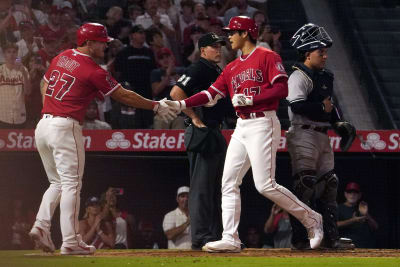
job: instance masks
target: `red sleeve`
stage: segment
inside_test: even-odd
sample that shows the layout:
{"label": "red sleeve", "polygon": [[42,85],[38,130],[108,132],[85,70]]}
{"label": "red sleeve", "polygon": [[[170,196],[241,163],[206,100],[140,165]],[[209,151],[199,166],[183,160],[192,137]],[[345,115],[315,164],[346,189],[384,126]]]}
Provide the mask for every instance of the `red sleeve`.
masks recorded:
{"label": "red sleeve", "polygon": [[109,95],[121,85],[112,77],[110,73],[101,68],[98,68],[90,77],[91,81],[101,94],[105,95]]}
{"label": "red sleeve", "polygon": [[265,62],[266,69],[264,70],[267,74],[268,79],[271,85],[273,85],[276,79],[280,77],[285,77],[287,78],[288,76],[283,66],[281,57],[277,54],[276,53],[272,53],[265,57],[266,63]]}
{"label": "red sleeve", "polygon": [[220,74],[220,75],[214,83],[209,87],[207,91],[203,91],[196,94],[184,100],[186,105],[186,107],[190,108],[191,107],[201,106],[207,104],[210,100],[214,99],[216,95],[221,95],[222,97],[226,97],[227,93],[227,86],[224,77],[223,73]]}
{"label": "red sleeve", "polygon": [[282,99],[287,97],[288,93],[288,89],[287,76],[279,76],[274,82],[274,83],[271,88],[268,88],[268,90],[261,90],[261,93],[253,97],[253,105],[259,104],[260,103],[264,103],[271,102]]}

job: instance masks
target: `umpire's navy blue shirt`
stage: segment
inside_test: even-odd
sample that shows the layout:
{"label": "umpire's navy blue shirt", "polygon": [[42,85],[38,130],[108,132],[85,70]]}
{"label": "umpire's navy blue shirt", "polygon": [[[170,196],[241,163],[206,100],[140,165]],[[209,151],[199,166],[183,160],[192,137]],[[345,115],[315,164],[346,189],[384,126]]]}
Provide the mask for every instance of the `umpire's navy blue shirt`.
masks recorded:
{"label": "umpire's navy blue shirt", "polygon": [[[201,57],[200,60],[192,64],[186,69],[185,74],[181,76],[176,85],[180,87],[187,95],[189,97],[197,93],[208,89],[215,81],[222,71],[219,66]],[[201,117],[202,120],[207,126],[208,122],[216,122],[221,123],[224,119],[226,113],[232,106],[229,97],[219,100],[215,106],[211,107],[202,107],[203,118]]]}

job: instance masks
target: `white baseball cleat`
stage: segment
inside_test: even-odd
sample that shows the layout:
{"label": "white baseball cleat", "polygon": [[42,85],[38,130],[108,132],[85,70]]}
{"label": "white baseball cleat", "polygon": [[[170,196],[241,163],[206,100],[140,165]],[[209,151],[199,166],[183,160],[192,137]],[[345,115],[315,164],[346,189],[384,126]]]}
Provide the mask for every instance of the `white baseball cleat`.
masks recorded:
{"label": "white baseball cleat", "polygon": [[323,238],[324,235],[323,230],[323,224],[322,217],[319,213],[315,213],[315,217],[316,221],[315,225],[306,230],[308,231],[308,237],[310,241],[310,247],[311,249],[315,249],[319,247]]}
{"label": "white baseball cleat", "polygon": [[55,251],[55,247],[51,239],[51,236],[49,231],[42,228],[40,228],[36,226],[34,226],[29,233],[29,235],[34,242],[35,242],[36,246],[43,250],[45,252],[53,252]]}
{"label": "white baseball cleat", "polygon": [[203,251],[214,253],[224,253],[222,252],[229,253],[237,253],[241,252],[241,248],[240,246],[238,247],[231,244],[226,241],[222,240],[218,240],[220,241],[215,241],[206,243],[202,248]]}
{"label": "white baseball cleat", "polygon": [[60,250],[61,255],[87,255],[94,254],[96,250],[96,248],[95,247],[91,245],[87,245],[85,242],[81,241],[79,241],[79,243],[77,245],[67,246],[62,245],[61,249]]}

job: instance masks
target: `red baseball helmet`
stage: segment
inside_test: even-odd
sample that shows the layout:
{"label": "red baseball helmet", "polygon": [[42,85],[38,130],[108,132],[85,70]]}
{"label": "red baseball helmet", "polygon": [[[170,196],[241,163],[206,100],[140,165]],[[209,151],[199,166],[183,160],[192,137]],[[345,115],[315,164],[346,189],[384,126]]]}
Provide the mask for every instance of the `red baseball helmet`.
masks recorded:
{"label": "red baseball helmet", "polygon": [[258,26],[256,25],[254,20],[246,16],[237,16],[231,18],[227,27],[223,28],[224,31],[243,30],[248,31],[252,38],[256,40],[258,36]]}
{"label": "red baseball helmet", "polygon": [[108,36],[106,27],[104,25],[97,23],[84,23],[77,31],[77,43],[78,47],[83,45],[85,41],[90,40],[104,42],[109,42],[113,40],[114,39]]}

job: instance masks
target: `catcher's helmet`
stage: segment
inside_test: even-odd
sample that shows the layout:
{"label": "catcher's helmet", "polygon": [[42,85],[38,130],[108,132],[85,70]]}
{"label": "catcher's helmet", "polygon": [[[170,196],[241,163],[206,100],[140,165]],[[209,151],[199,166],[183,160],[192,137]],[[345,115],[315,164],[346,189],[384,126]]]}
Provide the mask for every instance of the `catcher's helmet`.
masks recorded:
{"label": "catcher's helmet", "polygon": [[251,36],[254,40],[256,40],[258,36],[258,26],[256,25],[254,20],[246,16],[236,16],[231,18],[227,27],[223,28],[224,31],[242,30],[247,31],[248,31]]}
{"label": "catcher's helmet", "polygon": [[109,42],[113,40],[114,39],[108,36],[106,27],[104,25],[97,23],[84,23],[77,31],[77,45],[79,46],[83,45],[85,41],[89,40],[96,41],[105,42]]}
{"label": "catcher's helmet", "polygon": [[307,52],[322,48],[328,48],[332,46],[333,41],[323,27],[321,27],[312,23],[308,23],[303,26],[298,30],[296,32],[293,36],[290,41],[291,46],[295,48],[301,52]]}

